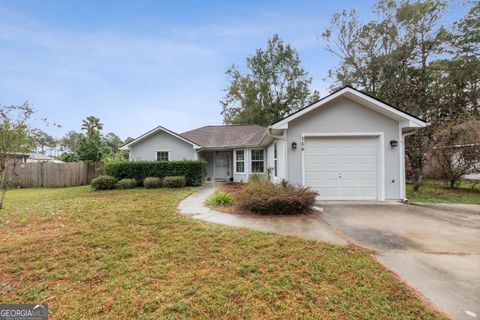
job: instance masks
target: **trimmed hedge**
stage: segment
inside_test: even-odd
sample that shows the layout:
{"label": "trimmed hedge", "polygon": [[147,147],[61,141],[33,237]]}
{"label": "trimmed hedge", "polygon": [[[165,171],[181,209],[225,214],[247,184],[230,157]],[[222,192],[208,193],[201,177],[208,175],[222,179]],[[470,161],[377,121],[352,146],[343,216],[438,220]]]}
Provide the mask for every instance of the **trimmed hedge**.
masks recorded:
{"label": "trimmed hedge", "polygon": [[172,188],[177,188],[184,187],[186,184],[186,180],[184,176],[168,176],[164,178],[163,183],[165,187]]}
{"label": "trimmed hedge", "polygon": [[92,180],[90,184],[93,189],[96,190],[109,190],[114,189],[118,181],[115,177],[109,176],[101,176]]}
{"label": "trimmed hedge", "polygon": [[130,178],[139,181],[144,181],[145,178],[150,177],[157,177],[163,179],[168,176],[184,176],[186,180],[186,184],[192,186],[199,186],[204,182],[207,172],[207,162],[199,160],[182,160],[180,161],[125,161],[108,163],[105,168],[106,173],[118,179]]}
{"label": "trimmed hedge", "polygon": [[117,182],[116,187],[118,189],[131,189],[135,188],[138,184],[136,180],[134,179],[125,178]]}
{"label": "trimmed hedge", "polygon": [[162,187],[162,181],[160,178],[154,177],[148,177],[144,179],[143,184],[145,188],[149,189],[154,188],[158,188]]}

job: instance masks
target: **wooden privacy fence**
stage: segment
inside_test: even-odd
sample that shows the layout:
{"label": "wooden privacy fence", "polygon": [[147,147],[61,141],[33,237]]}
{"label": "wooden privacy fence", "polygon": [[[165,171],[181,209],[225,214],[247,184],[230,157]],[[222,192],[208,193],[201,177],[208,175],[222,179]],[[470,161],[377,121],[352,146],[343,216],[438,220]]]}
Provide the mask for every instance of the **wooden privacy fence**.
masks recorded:
{"label": "wooden privacy fence", "polygon": [[11,185],[24,188],[33,187],[67,187],[84,185],[89,184],[92,179],[97,177],[101,174],[98,169],[104,168],[102,163],[88,163],[84,162],[66,163],[35,162],[33,163],[22,163],[18,164],[14,176],[11,172],[7,174],[7,180]]}

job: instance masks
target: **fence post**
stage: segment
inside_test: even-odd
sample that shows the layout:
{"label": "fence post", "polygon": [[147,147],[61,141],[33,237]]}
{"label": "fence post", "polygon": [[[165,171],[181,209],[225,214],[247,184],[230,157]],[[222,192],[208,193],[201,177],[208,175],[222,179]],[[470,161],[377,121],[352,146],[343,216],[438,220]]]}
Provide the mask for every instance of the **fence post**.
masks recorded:
{"label": "fence post", "polygon": [[43,187],[44,187],[44,165],[43,167],[44,162],[40,162],[40,186]]}

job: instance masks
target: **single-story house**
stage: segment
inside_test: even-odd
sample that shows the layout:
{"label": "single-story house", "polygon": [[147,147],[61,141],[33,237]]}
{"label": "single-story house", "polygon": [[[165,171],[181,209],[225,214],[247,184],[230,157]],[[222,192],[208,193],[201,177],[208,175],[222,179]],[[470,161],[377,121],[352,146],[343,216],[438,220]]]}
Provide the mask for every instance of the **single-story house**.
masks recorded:
{"label": "single-story house", "polygon": [[12,163],[17,163],[21,162],[22,163],[27,162],[29,155],[25,153],[9,153],[11,154],[7,154],[7,161]]}
{"label": "single-story house", "polygon": [[229,125],[207,126],[182,133],[176,133],[160,126],[151,130],[125,145],[122,149],[129,150],[129,160],[160,160],[205,159],[208,164],[207,180],[224,181],[247,181],[252,174],[266,174],[268,167],[274,182],[280,182],[283,178],[293,184],[306,185],[319,192],[319,200],[396,200],[405,199],[405,175],[404,136],[413,130],[428,125],[424,121],[360,91],[350,87],[345,87],[291,114],[268,127],[256,125]]}

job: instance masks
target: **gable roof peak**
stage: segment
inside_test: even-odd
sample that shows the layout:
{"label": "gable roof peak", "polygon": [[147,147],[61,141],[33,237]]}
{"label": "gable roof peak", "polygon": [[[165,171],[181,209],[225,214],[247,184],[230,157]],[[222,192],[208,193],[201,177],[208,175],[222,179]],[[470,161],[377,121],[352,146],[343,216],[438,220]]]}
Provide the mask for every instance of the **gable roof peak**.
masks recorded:
{"label": "gable roof peak", "polygon": [[404,120],[408,122],[408,127],[418,128],[420,127],[424,127],[428,124],[423,120],[411,114],[397,108],[375,97],[357,89],[349,85],[347,85],[316,101],[294,112],[268,127],[271,129],[284,129],[288,128],[288,122],[289,122],[329,102],[342,96],[344,96],[360,104],[395,120],[399,121]]}

